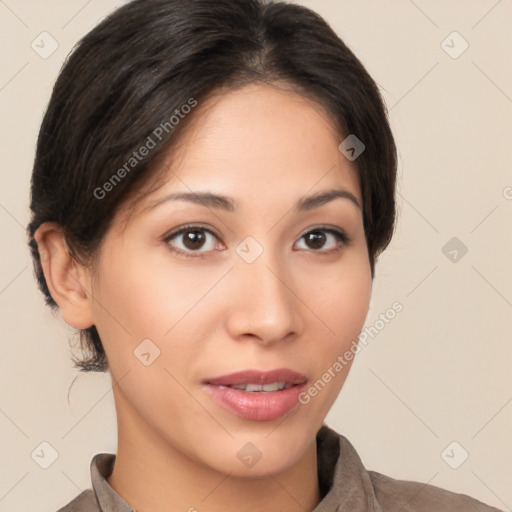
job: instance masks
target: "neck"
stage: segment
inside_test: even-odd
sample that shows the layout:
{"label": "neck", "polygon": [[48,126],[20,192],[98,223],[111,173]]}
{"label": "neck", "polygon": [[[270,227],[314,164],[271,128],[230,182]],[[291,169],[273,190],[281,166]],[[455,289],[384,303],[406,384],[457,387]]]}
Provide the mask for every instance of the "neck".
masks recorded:
{"label": "neck", "polygon": [[316,444],[315,439],[293,465],[278,473],[267,473],[259,477],[242,477],[220,472],[187,455],[158,436],[143,419],[133,413],[129,413],[127,407],[117,408],[119,396],[116,402],[118,428],[118,448],[113,473],[106,478],[110,486],[137,512],[168,512],[174,510],[193,512],[252,512],[259,509],[268,512],[299,512],[312,511],[321,500],[318,481]]}

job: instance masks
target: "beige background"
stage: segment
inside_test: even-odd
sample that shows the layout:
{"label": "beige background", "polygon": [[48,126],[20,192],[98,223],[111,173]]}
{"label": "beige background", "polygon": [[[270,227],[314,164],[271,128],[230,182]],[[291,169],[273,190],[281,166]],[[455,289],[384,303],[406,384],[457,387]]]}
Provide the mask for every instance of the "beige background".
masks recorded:
{"label": "beige background", "polygon": [[[395,477],[422,481],[471,495],[503,510],[512,510],[512,337],[512,270],[512,159],[510,151],[512,108],[512,0],[405,0],[385,1],[311,0],[300,2],[321,12],[362,61],[383,90],[400,153],[399,224],[395,239],[377,267],[369,326],[397,300],[404,308],[359,354],[343,391],[326,422],[352,440],[367,467]],[[28,221],[29,181],[37,132],[54,81],[64,59],[76,41],[119,3],[112,0],[5,0],[0,2],[2,32],[0,91],[2,130],[0,217],[2,239],[0,289],[2,344],[0,402],[1,459],[0,510],[12,512],[53,512],[90,485],[89,461],[96,452],[116,452],[116,426],[110,382],[105,374],[78,375],[71,367],[68,339],[73,330],[51,314],[35,284],[24,229]],[[45,471],[31,459],[31,453],[45,440],[58,451],[58,459]],[[58,43],[58,49],[44,60],[30,46],[46,30]],[[454,263],[441,250],[453,236],[469,248],[466,254]],[[461,445],[447,451],[453,465],[466,449],[470,457],[457,469],[452,469],[440,455],[453,440]],[[443,39],[456,30],[470,45],[457,59],[449,56],[463,49],[463,41],[451,35],[442,46]]]}

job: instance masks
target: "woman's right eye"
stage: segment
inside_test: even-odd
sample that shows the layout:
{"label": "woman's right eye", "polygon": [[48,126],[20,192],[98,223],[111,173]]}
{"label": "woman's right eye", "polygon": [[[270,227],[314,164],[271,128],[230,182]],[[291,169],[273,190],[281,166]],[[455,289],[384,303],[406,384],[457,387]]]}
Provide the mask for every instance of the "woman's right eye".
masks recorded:
{"label": "woman's right eye", "polygon": [[[164,241],[169,244],[172,250],[187,257],[205,257],[205,253],[206,253],[215,249],[217,237],[214,233],[205,227],[197,226],[185,226],[165,237]],[[206,246],[206,249],[201,251]],[[171,243],[174,239],[175,242]]]}

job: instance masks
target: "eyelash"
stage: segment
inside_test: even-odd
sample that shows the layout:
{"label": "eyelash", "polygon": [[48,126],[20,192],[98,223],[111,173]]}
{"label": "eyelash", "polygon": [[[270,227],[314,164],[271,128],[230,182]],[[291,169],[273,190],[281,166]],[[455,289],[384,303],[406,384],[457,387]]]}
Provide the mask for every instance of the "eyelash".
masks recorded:
{"label": "eyelash", "polygon": [[[190,230],[199,230],[209,233],[219,240],[216,234],[205,226],[197,225],[187,225],[164,237],[163,241],[168,244],[172,252],[187,258],[207,258],[210,251],[201,252],[197,251],[188,252],[178,249],[173,248],[169,243],[174,238]],[[328,251],[312,250],[312,252],[322,255],[327,255],[339,251],[342,247],[350,244],[351,240],[344,231],[324,226],[318,226],[308,231],[301,236],[300,239],[313,232],[325,232],[333,235],[342,245]]]}

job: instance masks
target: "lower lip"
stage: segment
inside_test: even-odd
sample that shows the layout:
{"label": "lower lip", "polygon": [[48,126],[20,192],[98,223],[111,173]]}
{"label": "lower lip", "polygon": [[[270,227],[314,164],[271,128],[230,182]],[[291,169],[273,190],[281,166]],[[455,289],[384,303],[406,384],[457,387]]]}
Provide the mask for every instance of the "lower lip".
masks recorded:
{"label": "lower lip", "polygon": [[290,411],[299,403],[298,396],[305,387],[305,383],[300,385],[295,385],[287,389],[271,392],[247,392],[232,388],[206,384],[206,389],[216,402],[232,413],[245,419],[259,421],[268,421],[276,419],[286,414]]}

